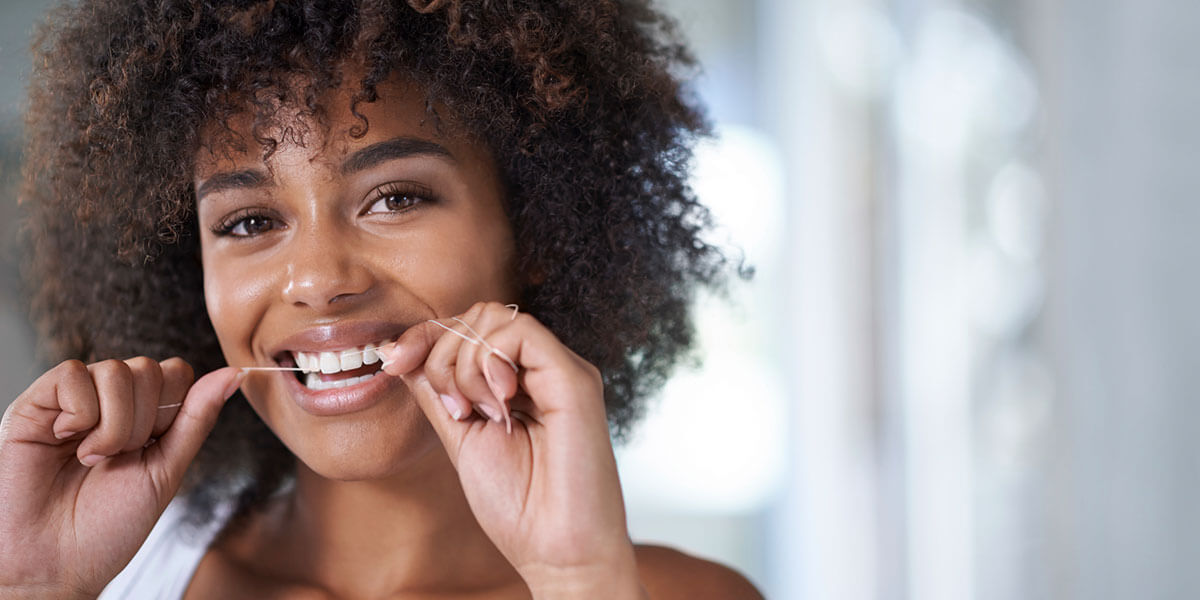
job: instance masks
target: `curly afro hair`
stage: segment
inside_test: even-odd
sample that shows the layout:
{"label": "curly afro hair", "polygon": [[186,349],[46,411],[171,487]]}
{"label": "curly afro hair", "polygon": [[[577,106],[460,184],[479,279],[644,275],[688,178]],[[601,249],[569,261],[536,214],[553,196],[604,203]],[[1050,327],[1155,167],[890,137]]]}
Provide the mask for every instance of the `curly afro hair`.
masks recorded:
{"label": "curly afro hair", "polygon": [[[720,252],[700,239],[710,220],[686,184],[692,148],[707,125],[680,81],[695,66],[669,20],[640,0],[85,0],[57,8],[35,37],[22,199],[28,213],[32,253],[27,268],[33,313],[51,360],[181,356],[201,374],[223,365],[222,353],[205,310],[192,178],[193,161],[205,130],[248,110],[255,116],[254,137],[268,156],[278,142],[267,135],[274,110],[288,105],[320,119],[323,93],[344,85],[355,86],[355,106],[376,99],[376,86],[397,72],[420,84],[433,114],[444,109],[489,147],[500,171],[517,246],[517,270],[540,274],[523,292],[521,305],[603,373],[610,429],[623,438],[645,402],[692,347],[689,302],[698,286],[718,287],[728,264]],[[207,518],[215,503],[233,498],[239,514],[255,507],[288,482],[295,460],[244,402],[230,402],[189,474],[187,489],[196,519]],[[347,72],[362,74],[359,81],[345,81]],[[370,125],[359,115],[361,136]]]}

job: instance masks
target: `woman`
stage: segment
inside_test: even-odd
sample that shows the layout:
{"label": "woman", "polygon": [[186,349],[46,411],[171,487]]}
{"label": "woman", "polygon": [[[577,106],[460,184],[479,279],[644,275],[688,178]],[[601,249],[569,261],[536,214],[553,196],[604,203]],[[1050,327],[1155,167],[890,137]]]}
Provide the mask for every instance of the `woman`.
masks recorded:
{"label": "woman", "polygon": [[23,200],[29,207],[35,315],[59,364],[31,385],[4,414],[0,452],[0,597],[96,597],[208,597],[757,598],[745,579],[717,564],[630,542],[609,434],[622,435],[691,340],[686,310],[692,287],[716,283],[724,261],[697,237],[707,219],[684,183],[690,144],[703,122],[684,99],[673,69],[689,63],[665,19],[640,2],[292,1],[234,2],[94,0],[57,11],[36,42]]}

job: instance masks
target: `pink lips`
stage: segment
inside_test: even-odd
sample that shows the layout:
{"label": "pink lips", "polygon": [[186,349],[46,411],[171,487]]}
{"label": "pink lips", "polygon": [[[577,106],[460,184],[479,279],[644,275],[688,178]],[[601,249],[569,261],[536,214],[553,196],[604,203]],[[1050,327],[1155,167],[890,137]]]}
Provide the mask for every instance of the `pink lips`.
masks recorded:
{"label": "pink lips", "polygon": [[[309,389],[290,372],[277,373],[296,405],[311,415],[325,417],[347,414],[367,409],[374,405],[395,386],[404,385],[397,379],[381,371],[363,382],[344,387],[322,390]],[[372,321],[343,322],[313,327],[294,334],[269,347],[267,352],[278,361],[278,356],[295,351],[315,352],[331,351],[362,346],[375,343],[382,339],[395,339],[409,327],[394,322]]]}
{"label": "pink lips", "polygon": [[308,388],[289,373],[280,373],[295,403],[304,411],[314,416],[325,417],[347,414],[367,409],[373,406],[385,395],[388,390],[398,385],[403,385],[400,380],[381,371],[364,382],[349,386],[319,391]]}

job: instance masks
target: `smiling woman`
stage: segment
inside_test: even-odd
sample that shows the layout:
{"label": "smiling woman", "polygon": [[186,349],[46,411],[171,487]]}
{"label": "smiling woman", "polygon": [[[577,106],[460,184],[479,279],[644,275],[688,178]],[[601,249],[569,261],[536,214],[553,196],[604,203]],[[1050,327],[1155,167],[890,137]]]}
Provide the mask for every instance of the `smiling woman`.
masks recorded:
{"label": "smiling woman", "polygon": [[726,262],[699,237],[708,219],[685,183],[692,140],[705,128],[684,97],[676,69],[691,64],[667,20],[642,2],[280,1],[84,0],[54,12],[37,39],[22,198],[30,213],[34,307],[49,352],[61,363],[29,387],[5,413],[0,441],[0,597],[257,597],[304,594],[322,597],[754,598],[759,594],[736,572],[677,552],[631,544],[609,434],[622,435],[692,341],[687,307],[695,287],[718,284]]}

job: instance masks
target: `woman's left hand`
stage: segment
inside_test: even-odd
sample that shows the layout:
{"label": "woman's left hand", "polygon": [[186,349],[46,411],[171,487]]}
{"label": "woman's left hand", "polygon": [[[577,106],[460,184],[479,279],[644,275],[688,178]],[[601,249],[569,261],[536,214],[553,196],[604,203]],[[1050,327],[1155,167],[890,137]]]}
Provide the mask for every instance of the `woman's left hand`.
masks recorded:
{"label": "woman's left hand", "polygon": [[606,419],[600,371],[566,347],[534,317],[496,303],[480,303],[456,318],[438,321],[463,335],[456,335],[430,322],[409,329],[392,347],[385,347],[385,372],[403,378],[443,442],[460,478],[467,500],[479,524],[538,597],[643,598],[631,542],[628,538],[624,505]]}

